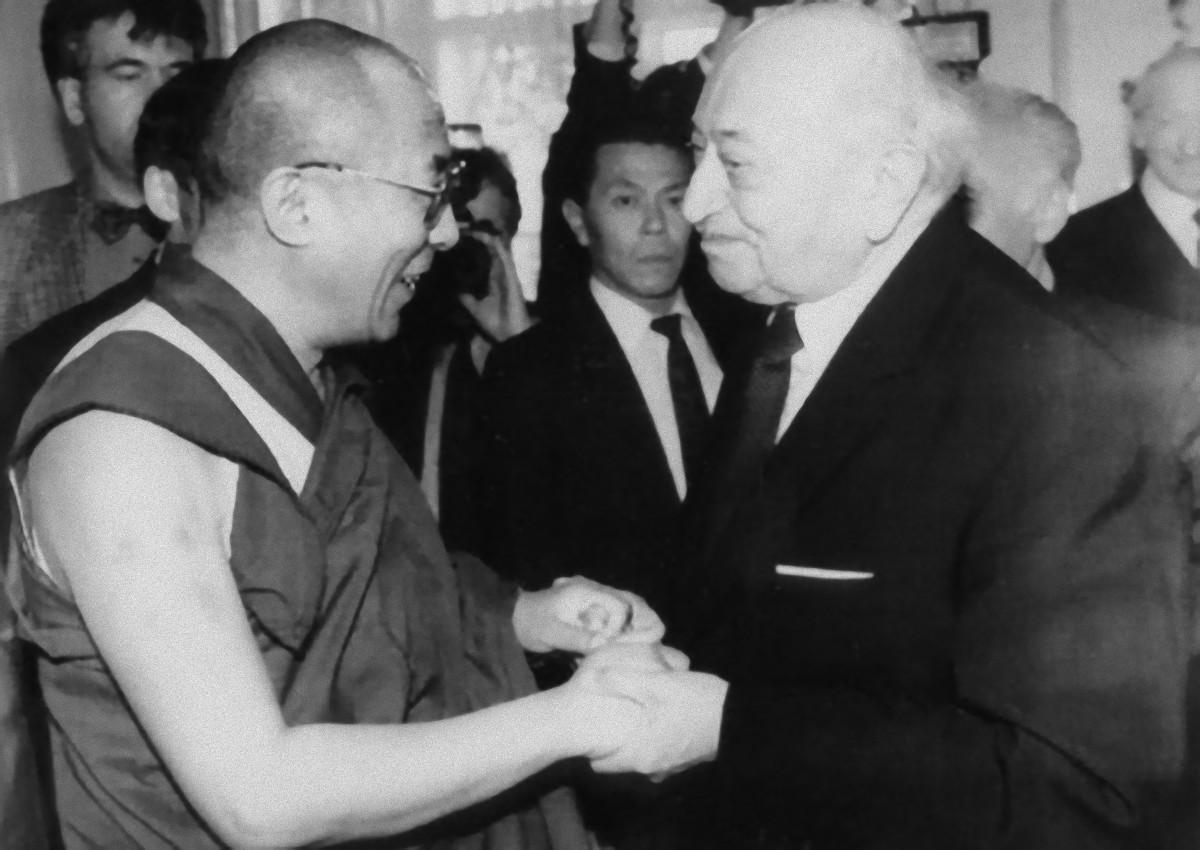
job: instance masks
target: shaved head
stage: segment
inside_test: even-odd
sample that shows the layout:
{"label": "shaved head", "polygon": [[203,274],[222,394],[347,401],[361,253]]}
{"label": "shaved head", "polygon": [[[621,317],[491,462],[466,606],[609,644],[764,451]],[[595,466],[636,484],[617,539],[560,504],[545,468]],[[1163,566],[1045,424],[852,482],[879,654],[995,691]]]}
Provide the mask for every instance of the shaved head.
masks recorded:
{"label": "shaved head", "polygon": [[348,27],[328,21],[309,19],[276,26],[247,41],[234,56],[228,85],[203,147],[200,192],[207,206],[240,205],[255,201],[262,179],[274,168],[312,161],[332,161],[365,168],[417,135],[442,125],[442,114],[418,65],[392,45]]}
{"label": "shaved head", "polygon": [[442,113],[419,67],[391,44],[333,22],[308,19],[276,26],[249,40],[233,55],[226,89],[202,146],[200,186],[204,222],[194,241],[193,257],[235,285],[285,336],[302,365],[311,369],[330,347],[389,338],[397,332],[399,311],[411,296],[417,278],[428,269],[435,251],[455,244],[458,229],[445,202],[450,151]]}

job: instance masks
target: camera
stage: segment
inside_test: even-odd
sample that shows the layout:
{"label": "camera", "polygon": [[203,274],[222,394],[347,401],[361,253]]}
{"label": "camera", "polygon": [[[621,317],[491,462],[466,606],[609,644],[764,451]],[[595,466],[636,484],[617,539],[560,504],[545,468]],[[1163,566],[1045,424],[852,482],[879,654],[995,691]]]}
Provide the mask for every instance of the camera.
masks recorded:
{"label": "camera", "polygon": [[429,282],[424,288],[433,289],[455,295],[466,293],[480,299],[488,294],[491,257],[487,247],[480,241],[471,237],[471,233],[484,233],[498,237],[499,231],[488,221],[476,221],[467,205],[480,191],[481,182],[456,151],[453,165],[457,176],[449,191],[449,202],[454,218],[460,229],[460,238],[454,247],[437,253],[426,276]]}

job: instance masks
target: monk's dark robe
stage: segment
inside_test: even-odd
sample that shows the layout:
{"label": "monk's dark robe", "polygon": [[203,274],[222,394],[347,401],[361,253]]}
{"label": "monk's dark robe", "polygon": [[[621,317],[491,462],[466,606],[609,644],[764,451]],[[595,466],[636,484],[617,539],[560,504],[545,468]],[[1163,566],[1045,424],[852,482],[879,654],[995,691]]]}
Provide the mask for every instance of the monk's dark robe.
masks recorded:
{"label": "monk's dark robe", "polygon": [[[229,563],[286,723],[394,723],[443,719],[532,692],[533,682],[510,625],[515,592],[474,559],[448,556],[417,483],[368,415],[361,398],[362,381],[336,365],[323,366],[324,402],[271,324],[230,285],[185,255],[165,263],[148,298],[104,325],[76,346],[34,400],[21,425],[10,473],[18,494],[30,452],[54,426],[90,410],[105,410],[145,419],[236,465],[236,492],[230,524]],[[51,579],[40,554],[37,532],[26,516],[14,523],[13,546],[20,567],[9,571],[8,592],[19,619],[20,636],[36,645],[38,673],[49,715],[57,814],[66,847],[206,848],[222,844],[186,801],[140,726],[100,655],[71,596]],[[543,776],[499,798],[403,837],[378,842],[383,847],[547,848],[587,846],[571,798]]]}

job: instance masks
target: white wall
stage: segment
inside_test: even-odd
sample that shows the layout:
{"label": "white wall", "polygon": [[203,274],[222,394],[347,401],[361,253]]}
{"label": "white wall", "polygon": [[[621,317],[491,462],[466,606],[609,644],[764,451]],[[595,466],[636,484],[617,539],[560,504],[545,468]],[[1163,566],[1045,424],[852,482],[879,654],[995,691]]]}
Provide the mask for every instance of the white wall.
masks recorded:
{"label": "white wall", "polygon": [[[1174,41],[1163,0],[941,0],[940,7],[986,9],[992,16],[993,55],[983,65],[985,77],[1032,90],[1059,102],[1080,127],[1084,145],[1084,162],[1078,178],[1078,196],[1085,205],[1112,194],[1127,184],[1129,177],[1126,115],[1118,94],[1121,81],[1135,76]],[[70,174],[54,101],[40,68],[36,34],[43,4],[37,0],[0,0],[0,161],[0,202],[67,180]],[[419,38],[407,48],[428,47]],[[921,4],[926,10],[936,4],[927,0]]]}
{"label": "white wall", "polygon": [[1077,194],[1081,207],[1112,195],[1129,184],[1128,118],[1120,97],[1121,81],[1136,78],[1146,65],[1164,53],[1175,40],[1164,0],[974,0],[972,8],[988,10],[992,18],[993,54],[983,65],[984,77],[1026,88],[1056,101],[1079,126],[1083,143],[1084,159],[1077,180]]}
{"label": "white wall", "polygon": [[70,173],[65,145],[58,124],[58,109],[42,69],[38,41],[38,32],[43,3],[32,0],[0,0],[0,117],[0,202],[67,181]]}

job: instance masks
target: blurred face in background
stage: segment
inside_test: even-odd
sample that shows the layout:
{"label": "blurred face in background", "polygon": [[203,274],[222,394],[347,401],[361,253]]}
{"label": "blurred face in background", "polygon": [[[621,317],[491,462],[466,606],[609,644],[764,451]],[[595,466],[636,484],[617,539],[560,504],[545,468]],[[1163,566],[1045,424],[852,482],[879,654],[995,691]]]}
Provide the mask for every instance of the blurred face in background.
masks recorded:
{"label": "blurred face in background", "polygon": [[500,236],[506,247],[510,248],[516,234],[514,205],[510,199],[506,197],[494,183],[484,180],[481,185],[479,193],[465,204],[476,222],[486,222],[492,226]]}
{"label": "blurred face in background", "polygon": [[1149,169],[1171,190],[1200,202],[1200,56],[1167,62],[1159,68],[1150,70],[1139,84],[1134,96],[1135,113],[1133,129],[1133,143],[1146,154]]}
{"label": "blurred face in background", "polygon": [[191,45],[180,38],[160,35],[136,41],[131,40],[128,34],[135,21],[134,16],[128,12],[115,19],[97,21],[86,33],[84,53],[86,64],[81,78],[65,77],[56,83],[66,117],[71,124],[86,130],[92,167],[136,192],[140,182],[133,161],[133,144],[142,110],[150,96],[167,81],[196,58]]}

